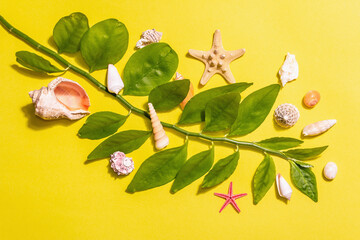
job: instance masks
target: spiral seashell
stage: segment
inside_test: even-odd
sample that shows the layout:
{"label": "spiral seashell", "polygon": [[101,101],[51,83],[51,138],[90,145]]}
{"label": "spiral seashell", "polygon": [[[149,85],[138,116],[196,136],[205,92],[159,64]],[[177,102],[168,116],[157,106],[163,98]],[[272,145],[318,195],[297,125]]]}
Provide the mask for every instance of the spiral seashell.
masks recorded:
{"label": "spiral seashell", "polygon": [[47,87],[43,87],[40,89],[29,92],[29,95],[32,99],[35,109],[35,114],[40,117],[46,120],[56,119],[63,118],[67,118],[71,120],[76,120],[81,118],[89,114],[91,112],[87,111],[90,105],[90,101],[88,96],[84,89],[77,83],[71,80],[59,77],[49,83]]}
{"label": "spiral seashell", "polygon": [[325,177],[329,180],[333,180],[336,176],[338,170],[337,165],[333,162],[328,162],[324,168],[323,172]]}
{"label": "spiral seashell", "polygon": [[136,48],[139,49],[140,49],[152,43],[155,43],[160,41],[162,36],[162,32],[158,32],[154,29],[150,29],[152,30],[146,30],[146,31],[142,33],[140,40],[136,43]]}
{"label": "spiral seashell", "polygon": [[107,89],[112,93],[118,94],[123,87],[124,89],[124,84],[117,69],[116,68],[113,64],[109,64],[108,66],[107,77]]}
{"label": "spiral seashell", "polygon": [[290,200],[292,194],[292,190],[290,186],[284,178],[279,174],[276,177],[276,183],[278,192],[280,196],[285,198],[289,200]]}
{"label": "spiral seashell", "polygon": [[315,136],[325,132],[329,129],[336,124],[337,121],[335,119],[331,119],[329,120],[325,120],[310,124],[305,127],[304,126],[303,133],[302,131],[303,136]]}
{"label": "spiral seashell", "polygon": [[148,103],[149,111],[152,125],[154,137],[155,145],[156,149],[160,150],[161,149],[165,148],[169,143],[169,139],[166,134],[160,121],[152,104],[153,103]]}
{"label": "spiral seashell", "polygon": [[295,58],[295,55],[288,53],[287,52],[286,58],[282,66],[279,71],[280,78],[283,86],[288,82],[294,80],[298,78],[299,71],[298,64]]}
{"label": "spiral seashell", "polygon": [[304,97],[303,100],[304,103],[307,107],[311,108],[315,106],[320,100],[320,93],[314,90],[307,92]]}
{"label": "spiral seashell", "polygon": [[[185,98],[180,104],[181,109],[183,110],[188,101],[194,96],[194,89],[192,84],[190,81],[189,91],[186,97]],[[180,73],[176,72],[175,80],[183,80],[184,78]]]}
{"label": "spiral seashell", "polygon": [[295,106],[291,104],[286,103],[278,106],[274,113],[274,118],[277,124],[282,127],[287,128],[294,126],[295,124],[298,120],[300,116],[300,114],[298,110]]}
{"label": "spiral seashell", "polygon": [[131,173],[134,169],[134,163],[132,159],[133,158],[126,157],[126,155],[122,152],[118,151],[111,154],[110,165],[111,167],[114,171],[116,173],[119,175],[127,175]]}

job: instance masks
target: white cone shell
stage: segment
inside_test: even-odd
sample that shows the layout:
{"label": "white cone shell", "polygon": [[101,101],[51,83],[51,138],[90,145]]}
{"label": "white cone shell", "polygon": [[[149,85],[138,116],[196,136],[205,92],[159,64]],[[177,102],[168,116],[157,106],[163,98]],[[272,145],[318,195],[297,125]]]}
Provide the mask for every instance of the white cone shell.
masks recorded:
{"label": "white cone shell", "polygon": [[329,180],[333,180],[336,176],[338,170],[337,165],[333,162],[328,162],[324,168],[324,176]]}
{"label": "white cone shell", "polygon": [[148,103],[149,111],[152,125],[154,137],[155,145],[156,149],[160,150],[161,149],[165,148],[169,143],[169,138],[168,138],[158,117],[152,104],[153,103]]}
{"label": "white cone shell", "polygon": [[337,121],[335,119],[331,119],[329,120],[325,120],[310,124],[305,127],[304,126],[303,133],[302,131],[303,136],[315,136],[320,134],[326,131],[336,124]]}
{"label": "white cone shell", "polygon": [[290,200],[292,194],[292,190],[290,186],[283,177],[279,174],[276,177],[276,183],[278,192],[280,196],[289,200]]}
{"label": "white cone shell", "polygon": [[113,64],[109,64],[108,66],[107,77],[107,87],[109,91],[109,92],[117,94],[121,91],[120,90],[124,88],[124,84],[119,73],[117,69]]}
{"label": "white cone shell", "polygon": [[293,80],[297,79],[299,74],[299,69],[298,64],[295,58],[295,55],[288,53],[287,52],[286,58],[282,66],[279,71],[280,78],[282,83],[282,86],[285,86],[286,83]]}

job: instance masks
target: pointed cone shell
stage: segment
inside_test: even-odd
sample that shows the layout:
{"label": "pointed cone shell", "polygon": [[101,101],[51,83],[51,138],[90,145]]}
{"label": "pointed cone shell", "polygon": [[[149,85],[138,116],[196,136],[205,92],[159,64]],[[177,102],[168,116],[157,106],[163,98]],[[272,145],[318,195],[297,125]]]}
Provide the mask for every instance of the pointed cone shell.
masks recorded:
{"label": "pointed cone shell", "polygon": [[290,186],[283,177],[279,174],[276,177],[276,183],[278,192],[280,196],[285,198],[289,200],[290,200],[292,194],[292,190]]}
{"label": "pointed cone shell", "polygon": [[169,143],[169,138],[168,138],[158,117],[152,104],[150,103],[148,103],[151,121],[153,130],[155,145],[156,149],[160,150],[161,149],[165,148]]}
{"label": "pointed cone shell", "polygon": [[89,114],[88,109],[90,105],[89,97],[83,88],[77,83],[71,80],[59,77],[48,84],[48,87],[43,87],[40,89],[29,92],[29,95],[32,99],[35,109],[35,114],[40,117],[47,120],[63,118],[67,118],[71,120],[76,120],[81,118]]}
{"label": "pointed cone shell", "polygon": [[303,136],[315,136],[325,132],[329,129],[336,124],[337,121],[335,119],[331,119],[329,120],[325,120],[314,123],[306,126],[303,130]]}
{"label": "pointed cone shell", "polygon": [[[189,91],[186,97],[185,98],[180,104],[181,109],[183,110],[188,101],[194,96],[194,88],[191,82],[190,81]],[[183,80],[184,78],[180,73],[176,72],[175,80]]]}
{"label": "pointed cone shell", "polygon": [[116,68],[113,64],[109,64],[108,66],[107,77],[107,87],[109,92],[113,93],[118,94],[123,87],[124,89],[124,84],[117,69]]}

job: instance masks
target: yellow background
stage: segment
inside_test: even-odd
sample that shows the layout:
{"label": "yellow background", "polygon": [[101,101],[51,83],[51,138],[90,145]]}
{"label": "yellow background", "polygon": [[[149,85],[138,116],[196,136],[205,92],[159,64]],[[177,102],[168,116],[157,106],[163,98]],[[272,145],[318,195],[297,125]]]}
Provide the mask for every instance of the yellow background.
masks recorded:
{"label": "yellow background", "polygon": [[[35,116],[28,92],[46,85],[55,77],[33,73],[20,67],[15,60],[15,52],[22,50],[36,51],[23,42],[0,29],[0,229],[0,239],[238,239],[358,239],[360,231],[359,216],[359,184],[360,152],[359,142],[360,40],[360,2],[343,0],[304,1],[208,1],[159,1],[134,1],[16,0],[1,0],[0,12],[9,22],[41,43],[54,49],[51,39],[53,26],[60,18],[78,10],[87,15],[90,26],[106,18],[117,18],[127,26],[130,35],[128,51],[117,65],[120,72],[133,52],[133,47],[144,30],[154,28],[164,33],[162,41],[169,43],[179,55],[179,72],[192,81],[196,92],[200,91],[197,85],[204,68],[202,63],[186,56],[188,49],[209,50],[215,28],[221,30],[224,48],[228,50],[246,48],[246,54],[231,64],[231,69],[237,81],[255,82],[253,86],[242,94],[243,97],[257,89],[278,82],[277,73],[287,52],[295,54],[300,68],[299,78],[282,89],[275,105],[287,102],[297,105],[301,113],[300,121],[291,129],[283,130],[274,125],[271,113],[257,131],[239,139],[254,141],[276,136],[300,137],[301,128],[312,122],[334,118],[339,121],[328,133],[305,141],[304,147],[331,145],[321,157],[311,162],[318,182],[319,202],[315,203],[294,187],[291,201],[287,203],[278,198],[274,184],[258,206],[252,204],[251,179],[262,158],[261,153],[242,149],[238,169],[226,182],[208,191],[197,193],[202,178],[174,195],[169,193],[171,184],[143,192],[129,194],[124,191],[134,175],[118,178],[112,173],[107,159],[84,165],[86,157],[101,141],[81,140],[75,135],[86,119],[72,122],[66,120],[44,121]],[[108,110],[126,114],[127,110],[112,98],[100,91],[79,75],[67,72],[64,76],[80,83],[87,91],[91,99],[91,112]],[[227,192],[230,181],[234,182],[234,193],[248,193],[249,195],[236,201],[242,211],[239,215],[230,205],[218,214],[224,200],[213,196],[213,192]],[[313,110],[305,109],[301,103],[303,95],[312,88],[318,90],[323,98]],[[130,154],[137,169],[145,158],[153,154],[152,140],[148,140],[141,148]],[[121,129],[149,129],[148,121],[136,115],[132,115]],[[339,169],[336,179],[331,182],[323,180],[322,169],[328,161],[336,162]],[[189,157],[208,148],[210,143],[190,138]],[[277,170],[290,182],[289,163],[274,156]],[[216,160],[232,154],[234,147],[216,143]],[[185,137],[169,130],[170,148],[182,144]],[[175,123],[181,112],[179,108],[168,114],[159,114],[162,120]],[[225,80],[216,75],[202,90],[226,84]],[[71,63],[86,67],[78,55],[64,55]],[[141,108],[146,101],[146,97],[126,97],[130,101]],[[104,83],[106,70],[92,74]],[[199,127],[195,126],[188,129],[199,131]]]}

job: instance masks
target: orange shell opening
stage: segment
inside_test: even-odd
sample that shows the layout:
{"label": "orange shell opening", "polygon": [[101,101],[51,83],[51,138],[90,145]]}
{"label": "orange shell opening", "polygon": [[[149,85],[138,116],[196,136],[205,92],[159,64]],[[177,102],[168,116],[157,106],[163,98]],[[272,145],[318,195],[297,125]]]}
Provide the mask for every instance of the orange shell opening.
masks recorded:
{"label": "orange shell opening", "polygon": [[66,81],[63,81],[56,86],[54,90],[55,95],[58,100],[59,101],[71,111],[77,110],[81,109],[87,111],[90,105],[89,97],[88,96],[83,88],[79,85],[75,83]]}

